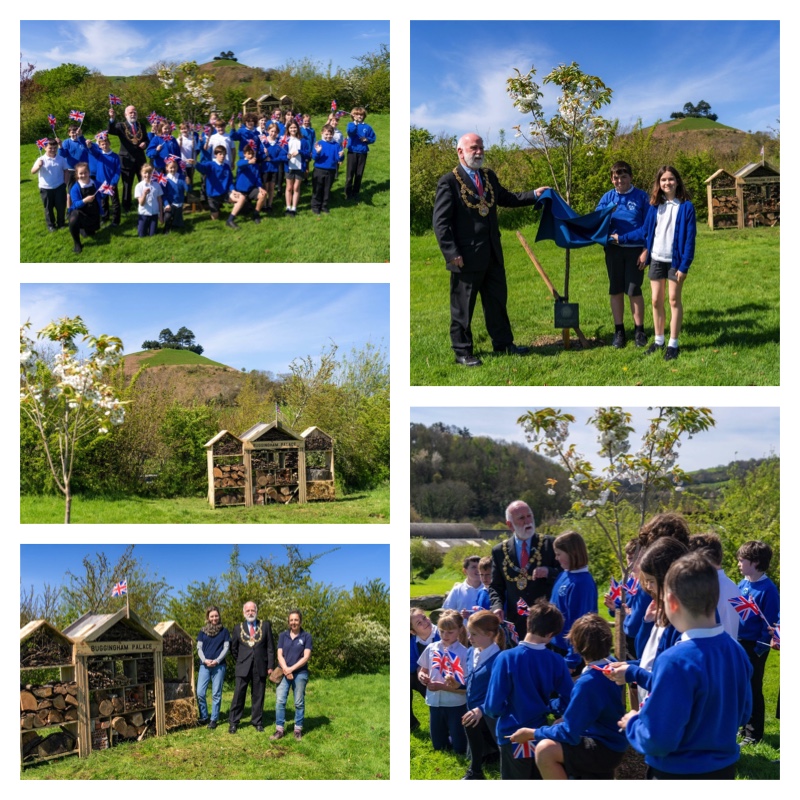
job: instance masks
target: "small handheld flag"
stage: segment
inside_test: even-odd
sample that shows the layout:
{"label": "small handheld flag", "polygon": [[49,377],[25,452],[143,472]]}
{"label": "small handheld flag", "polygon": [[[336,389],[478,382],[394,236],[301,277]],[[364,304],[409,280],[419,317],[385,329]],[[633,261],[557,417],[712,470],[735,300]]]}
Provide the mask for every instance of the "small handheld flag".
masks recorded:
{"label": "small handheld flag", "polygon": [[112,597],[117,597],[128,594],[127,586],[127,580],[120,582],[115,584],[112,590]]}
{"label": "small handheld flag", "polygon": [[728,600],[743,622],[747,621],[753,613],[763,618],[763,615],[755,600],[741,595]]}
{"label": "small handheld flag", "polygon": [[337,109],[337,103],[335,99],[331,101],[331,106],[330,108],[331,112],[335,112]]}
{"label": "small handheld flag", "polygon": [[507,640],[509,639],[515,644],[519,644],[519,636],[514,625],[508,621],[504,621],[502,624],[506,634]]}
{"label": "small handheld flag", "polygon": [[109,94],[109,101],[110,105],[114,106],[115,105],[122,105],[122,100],[117,96],[113,94]]}
{"label": "small handheld flag", "polygon": [[614,601],[615,608],[621,607],[622,599],[621,597],[622,593],[622,587],[613,576],[610,580],[610,590],[607,595]]}
{"label": "small handheld flag", "polygon": [[46,148],[48,141],[49,140],[45,137],[36,141],[36,145],[40,150],[44,150]]}
{"label": "small handheld flag", "polygon": [[517,602],[516,606],[518,615],[527,617],[529,614],[529,610],[528,605],[524,599],[520,598]]}
{"label": "small handheld flag", "polygon": [[535,754],[535,745],[532,739],[524,742],[516,743],[514,748],[513,755],[514,758],[533,758]]}
{"label": "small handheld flag", "polygon": [[161,185],[167,185],[167,177],[162,173],[154,171],[150,182],[158,183]]}
{"label": "small handheld flag", "polygon": [[432,667],[436,669],[444,676],[448,675],[449,665],[449,660],[447,651],[437,651],[432,652],[431,661]]}
{"label": "small handheld flag", "polygon": [[77,110],[71,110],[69,113],[69,119],[74,121],[83,122],[85,116],[85,112],[75,111]]}
{"label": "small handheld flag", "polygon": [[154,111],[147,116],[148,123],[153,124],[158,118],[158,114]]}
{"label": "small handheld flag", "polygon": [[107,182],[103,182],[103,184],[98,188],[98,192],[112,197],[115,195],[115,190],[113,186]]}
{"label": "small handheld flag", "polygon": [[56,117],[52,114],[48,114],[48,123],[55,131],[55,127],[57,123]]}
{"label": "small handheld flag", "polygon": [[633,575],[630,575],[626,581],[624,585],[626,593],[630,596],[635,596],[638,592],[640,585],[639,579]]}
{"label": "small handheld flag", "polygon": [[458,656],[448,650],[447,655],[449,663],[449,668],[447,672],[448,675],[452,675],[456,681],[462,685],[465,685],[465,680],[464,671]]}

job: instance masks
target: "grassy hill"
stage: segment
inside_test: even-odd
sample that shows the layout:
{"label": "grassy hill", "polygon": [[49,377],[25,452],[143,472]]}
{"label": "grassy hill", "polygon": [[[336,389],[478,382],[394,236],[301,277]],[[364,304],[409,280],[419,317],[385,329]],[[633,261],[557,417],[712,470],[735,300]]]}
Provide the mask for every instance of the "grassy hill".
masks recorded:
{"label": "grassy hill", "polygon": [[688,153],[711,150],[721,155],[738,153],[751,134],[709,119],[699,118],[683,118],[660,123],[645,130],[648,132],[653,129],[653,139],[672,140],[678,150]]}
{"label": "grassy hill", "polygon": [[226,369],[233,369],[223,364],[211,360],[203,356],[188,350],[171,349],[148,350],[126,355],[126,360],[136,364],[136,370],[143,362],[149,366],[172,365],[204,365],[222,367]]}

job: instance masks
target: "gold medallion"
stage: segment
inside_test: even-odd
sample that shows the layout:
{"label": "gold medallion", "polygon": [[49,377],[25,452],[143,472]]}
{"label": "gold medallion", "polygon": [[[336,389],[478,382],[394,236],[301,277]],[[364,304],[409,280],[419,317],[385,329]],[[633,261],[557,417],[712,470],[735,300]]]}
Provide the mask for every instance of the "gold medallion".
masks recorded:
{"label": "gold medallion", "polygon": [[528,583],[527,577],[524,575],[520,575],[516,581],[516,585],[519,590],[522,591],[525,589]]}
{"label": "gold medallion", "polygon": [[482,217],[486,217],[489,213],[489,209],[482,197],[478,211]]}

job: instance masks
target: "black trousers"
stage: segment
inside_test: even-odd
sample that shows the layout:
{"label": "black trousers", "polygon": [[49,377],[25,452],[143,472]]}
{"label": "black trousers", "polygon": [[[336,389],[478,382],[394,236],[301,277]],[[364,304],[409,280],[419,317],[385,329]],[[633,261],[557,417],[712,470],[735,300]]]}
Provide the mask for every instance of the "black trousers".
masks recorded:
{"label": "black trousers", "polygon": [[751,718],[744,727],[744,733],[758,741],[762,739],[764,734],[765,714],[765,702],[763,692],[763,681],[766,663],[769,651],[760,656],[755,652],[757,645],[756,641],[738,640],[744,649],[753,668],[753,673],[751,679],[751,685],[753,708]]}
{"label": "black trousers", "polygon": [[52,189],[46,189],[40,188],[40,197],[43,204],[46,224],[50,227],[63,227],[65,220],[65,215],[67,195],[66,184],[60,186]]}
{"label": "black trousers", "polygon": [[184,227],[183,206],[177,207],[171,204],[169,208],[164,210],[164,224],[165,230],[169,230],[173,227],[180,228]]}
{"label": "black trousers", "polygon": [[335,177],[335,170],[315,168],[312,175],[312,187],[311,210],[315,213],[319,213],[322,211],[327,211],[331,188]]}
{"label": "black trousers", "polygon": [[80,231],[84,230],[85,234],[90,236],[95,234],[99,228],[99,215],[96,205],[93,210],[88,213],[80,209],[72,209],[69,216],[69,231],[75,244],[81,244],[80,237]]}
{"label": "black trousers", "polygon": [[513,752],[516,745],[509,743],[500,746],[500,753],[501,775],[502,780],[543,780],[533,757],[529,758],[513,758]]}
{"label": "black trousers", "polygon": [[410,673],[410,725],[413,730],[419,723],[419,721],[416,717],[413,710],[413,700],[414,692],[417,691],[425,700],[427,689],[420,682],[416,671]]}
{"label": "black trousers", "polygon": [[139,179],[139,171],[145,162],[138,166],[133,162],[123,160],[121,164],[122,208],[125,212],[131,211],[132,206],[135,201],[134,194],[134,188]]}
{"label": "black trousers", "polygon": [[363,175],[368,153],[360,153],[348,152],[347,157],[346,172],[345,197],[350,198],[357,197],[360,192]]}
{"label": "black trousers", "polygon": [[241,677],[236,674],[234,694],[229,713],[229,725],[238,725],[243,713],[248,685],[252,684],[251,699],[251,722],[253,726],[261,725],[262,721],[266,678],[262,679],[251,670],[247,677]]}
{"label": "black trousers", "polygon": [[104,220],[110,218],[114,224],[119,224],[121,215],[121,209],[118,188],[118,184],[113,187],[115,191],[113,195],[97,195],[102,198],[102,216]]}
{"label": "black trousers", "polygon": [[481,299],[486,327],[492,342],[493,350],[502,350],[513,343],[513,335],[506,307],[507,303],[507,287],[504,267],[492,260],[487,270],[479,272],[451,272],[450,283],[450,300],[451,322],[450,328],[451,346],[457,355],[471,355],[473,351],[473,341],[471,329],[471,323],[478,295]]}
{"label": "black trousers", "polygon": [[481,773],[485,757],[497,753],[498,749],[495,737],[496,719],[487,716],[483,716],[476,727],[465,727],[469,748],[470,760],[470,770],[474,773]]}

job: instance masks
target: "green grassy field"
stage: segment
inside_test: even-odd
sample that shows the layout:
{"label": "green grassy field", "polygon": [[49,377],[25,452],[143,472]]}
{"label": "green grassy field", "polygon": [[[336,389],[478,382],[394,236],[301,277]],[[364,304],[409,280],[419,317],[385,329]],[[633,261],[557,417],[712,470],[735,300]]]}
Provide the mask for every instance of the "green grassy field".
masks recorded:
{"label": "green grassy field", "polygon": [[146,351],[141,351],[126,354],[126,356],[141,356],[143,361],[149,366],[174,365],[210,365],[228,368],[227,365],[212,360],[188,350],[165,348],[165,349]]}
{"label": "green grassy field", "polygon": [[[250,708],[246,705],[242,726],[236,736],[227,733],[227,714],[233,695],[232,689],[223,692],[221,725],[213,732],[203,728],[183,728],[163,736],[122,744],[110,750],[93,752],[86,760],[74,756],[24,768],[20,777],[29,780],[121,780],[138,779],[161,780],[278,780],[282,779],[329,780],[387,780],[389,776],[389,674],[361,675],[335,679],[318,678],[312,674],[306,692],[306,713],[303,739],[298,742],[291,735],[277,742],[270,742],[268,737],[274,731],[275,711],[274,689],[268,684],[264,717],[265,733],[259,733],[249,725]],[[287,705],[287,724],[295,718],[291,695]]]}
{"label": "green grassy field", "polygon": [[[84,251],[79,256],[72,253],[72,240],[66,228],[52,233],[47,232],[38,191],[38,178],[30,170],[38,154],[35,144],[20,146],[21,207],[20,258],[22,262],[161,262],[184,263],[229,262],[237,263],[256,262],[290,263],[295,262],[385,262],[389,260],[390,199],[389,184],[390,127],[388,114],[374,114],[368,118],[377,135],[376,144],[371,146],[365,170],[360,201],[356,204],[344,199],[344,164],[332,191],[329,215],[315,216],[310,213],[310,181],[304,184],[296,218],[284,217],[284,199],[276,197],[274,213],[256,226],[250,219],[242,219],[238,232],[225,227],[226,213],[214,223],[206,210],[186,214],[186,230],[165,237],[137,238],[137,213],[124,214],[120,228],[104,227],[95,237],[84,240]],[[319,130],[324,119],[312,119],[312,124]]]}
{"label": "green grassy field", "polygon": [[[181,523],[230,524],[234,523],[253,524],[385,524],[389,522],[390,504],[389,484],[377,489],[339,496],[332,502],[316,502],[304,504],[272,505],[249,508],[231,507],[213,510],[204,498],[149,499],[136,497],[113,499],[77,496],[72,500],[71,523],[100,524],[140,523],[145,524]],[[64,523],[64,502],[61,496],[27,496],[20,497],[20,522],[36,524]]]}
{"label": "green grassy field", "polygon": [[[508,309],[517,344],[533,346],[531,355],[493,357],[479,300],[472,323],[476,354],[485,361],[480,368],[466,368],[455,364],[449,340],[449,277],[433,234],[411,237],[411,385],[779,385],[780,279],[780,231],[776,228],[712,231],[702,222],[698,227],[696,256],[683,290],[684,317],[679,359],[667,363],[657,356],[648,357],[632,343],[633,326],[628,307],[624,314],[630,343],[621,351],[610,347],[614,329],[610,310],[603,250],[594,246],[571,252],[570,301],[579,304],[581,329],[593,346],[580,350],[573,330],[573,349],[564,351],[560,330],[553,327],[554,304],[549,292],[511,230],[502,231],[509,293]],[[536,225],[521,230],[557,289],[563,291],[564,254],[551,241],[535,243]],[[651,341],[653,333],[649,281],[645,278],[645,330]]]}
{"label": "green grassy field", "polygon": [[[780,685],[780,652],[771,652],[768,658],[763,686],[766,706],[765,736],[760,744],[743,748],[737,770],[737,780],[780,779],[779,765],[771,763],[780,757],[780,723],[774,716]],[[428,709],[422,697],[414,691],[412,701],[414,714],[421,724],[420,728],[411,733],[411,779],[461,779],[468,766],[468,760],[451,752],[434,751],[430,742]],[[436,594],[447,594],[455,582],[464,578],[454,571],[441,567],[425,580],[412,581],[410,585],[410,598]],[[484,771],[489,780],[500,780],[500,775],[498,766],[490,766]],[[602,616],[608,620],[608,614],[601,600],[606,587],[598,587],[598,607]]]}

